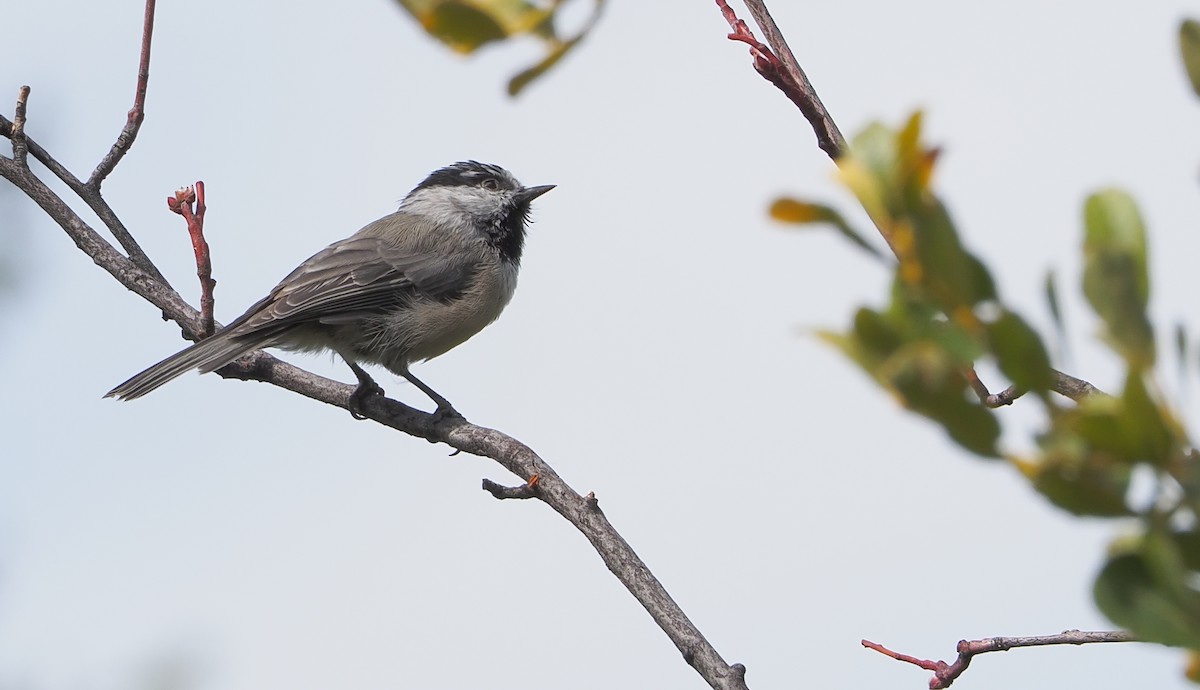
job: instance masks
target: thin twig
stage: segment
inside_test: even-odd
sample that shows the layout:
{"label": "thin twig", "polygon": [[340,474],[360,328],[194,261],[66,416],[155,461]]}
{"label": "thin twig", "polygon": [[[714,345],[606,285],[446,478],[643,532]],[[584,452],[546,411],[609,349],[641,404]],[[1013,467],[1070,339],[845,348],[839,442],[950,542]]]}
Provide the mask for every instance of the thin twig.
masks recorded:
{"label": "thin twig", "polygon": [[733,31],[727,38],[746,43],[750,46],[756,70],[784,93],[798,108],[809,122],[817,138],[818,146],[835,160],[842,156],[848,149],[845,139],[818,96],[806,75],[799,65],[777,26],[761,0],[747,0],[746,4],[751,14],[764,34],[770,47],[759,42],[744,22],[738,18],[725,0],[715,0]]}
{"label": "thin twig", "polygon": [[13,160],[22,167],[27,168],[28,143],[25,134],[26,114],[27,102],[30,92],[30,86],[24,85],[19,88],[18,96],[14,112],[14,118],[9,129],[9,136],[12,142]]}
{"label": "thin twig", "polygon": [[98,191],[102,183],[132,146],[144,119],[144,110],[149,74],[150,54],[154,22],[155,0],[146,0],[141,49],[134,102],[127,115],[127,121],[110,150],[99,163],[86,183],[88,188]]}
{"label": "thin twig", "polygon": [[201,287],[200,311],[201,315],[201,338],[207,338],[215,333],[214,310],[215,306],[213,292],[217,283],[211,276],[212,272],[211,253],[204,235],[204,218],[206,210],[204,183],[198,180],[194,186],[177,190],[174,196],[167,199],[168,208],[185,219],[188,232],[194,252],[198,276]]}
{"label": "thin twig", "polygon": [[860,644],[895,659],[935,672],[929,683],[931,690],[947,689],[966,670],[975,655],[1024,647],[1056,645],[1080,645],[1084,644],[1139,641],[1133,634],[1125,631],[1089,631],[1069,630],[1056,635],[1011,637],[994,637],[968,641],[964,640],[959,641],[956,648],[958,655],[953,663],[921,659],[890,650],[882,645],[863,639]]}

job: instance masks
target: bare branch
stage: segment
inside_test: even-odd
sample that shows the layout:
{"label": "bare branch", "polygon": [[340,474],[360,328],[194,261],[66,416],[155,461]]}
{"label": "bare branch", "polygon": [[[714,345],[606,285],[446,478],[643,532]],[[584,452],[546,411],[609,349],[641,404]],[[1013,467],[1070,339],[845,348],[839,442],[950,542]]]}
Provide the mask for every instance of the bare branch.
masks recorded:
{"label": "bare branch", "polygon": [[1071,376],[1056,370],[1052,370],[1055,379],[1054,384],[1054,391],[1077,402],[1094,395],[1107,395],[1105,393],[1088,382]]}
{"label": "bare branch", "polygon": [[[744,665],[726,663],[604,515],[593,495],[580,496],[528,447],[503,433],[472,424],[461,418],[433,416],[379,395],[365,398],[360,411],[370,419],[413,436],[447,444],[459,450],[492,459],[527,482],[537,497],[570,522],[588,539],[609,569],[642,605],[690,664],[712,688],[723,690],[746,690]],[[121,283],[163,311],[164,315],[180,324],[189,338],[197,340],[203,328],[200,316],[175,291],[117,252],[32,172],[7,159],[0,159],[0,175],[22,190],[65,230],[80,248]],[[287,364],[263,352],[255,352],[217,371],[221,376],[269,383],[321,402],[348,409],[354,386],[329,380]]]}
{"label": "bare branch", "polygon": [[154,21],[155,4],[156,0],[146,0],[141,50],[134,103],[127,115],[127,121],[110,150],[99,163],[86,183],[87,188],[98,192],[103,181],[114,169],[131,147],[137,135],[144,118],[144,109],[149,73],[150,53]]}
{"label": "bare branch", "polygon": [[893,651],[877,643],[866,640],[861,641],[862,645],[897,660],[916,665],[926,670],[934,671],[934,677],[928,682],[931,690],[947,688],[966,670],[974,656],[985,653],[1010,650],[1014,648],[1055,645],[1077,645],[1099,643],[1139,641],[1132,633],[1121,631],[1089,631],[1069,630],[1056,635],[1017,637],[995,637],[969,641],[961,639],[955,648],[959,655],[953,663],[921,659]]}
{"label": "bare branch", "polygon": [[[32,156],[45,166],[93,210],[126,251],[130,259],[142,270],[169,286],[169,282],[147,256],[102,196],[98,188],[88,186],[68,170],[34,140],[23,136],[23,143]],[[11,137],[13,123],[0,113],[0,134]]]}
{"label": "bare branch", "polygon": [[[991,394],[986,386],[981,380],[973,367],[968,367],[965,373],[969,384],[983,405],[990,408],[997,408],[1003,406],[1010,405],[1017,399],[1024,395],[1026,391],[1014,385],[996,394]],[[1086,381],[1073,377],[1057,370],[1051,369],[1054,380],[1051,390],[1063,396],[1078,402],[1092,395],[1106,395],[1102,391]]]}

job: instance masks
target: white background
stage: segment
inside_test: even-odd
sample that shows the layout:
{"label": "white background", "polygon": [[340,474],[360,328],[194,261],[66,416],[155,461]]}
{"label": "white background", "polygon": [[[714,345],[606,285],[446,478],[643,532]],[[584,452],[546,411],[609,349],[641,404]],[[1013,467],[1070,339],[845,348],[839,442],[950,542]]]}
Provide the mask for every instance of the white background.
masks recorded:
{"label": "white background", "polygon": [[[537,202],[519,292],[503,318],[467,344],[415,371],[473,420],[530,443],[580,492],[595,491],[602,508],[727,660],[747,664],[750,687],[925,687],[929,674],[859,648],[864,636],[917,656],[950,659],[957,639],[1106,627],[1089,594],[1107,542],[1130,525],[1074,519],[1046,504],[1010,467],[965,456],[934,426],[906,413],[811,332],[845,326],[855,306],[883,300],[888,274],[829,232],[788,229],[765,217],[770,199],[785,193],[853,207],[798,111],[755,72],[711,1],[614,2],[589,40],[517,101],[504,97],[505,79],[539,57],[532,41],[464,59],[447,52],[390,2],[250,4],[245,2],[159,3],[146,123],[133,150],[104,187],[108,198],[175,286],[195,301],[197,280],[183,222],[163,202],[179,185],[207,182],[218,318],[229,321],[308,255],[386,212],[431,169],[466,157],[503,164],[527,184],[560,185]],[[149,687],[155,681],[222,690],[361,688],[699,688],[704,684],[576,532],[539,502],[497,502],[478,488],[482,476],[513,483],[493,462],[449,452],[268,386],[190,375],[133,404],[99,399],[113,385],[183,346],[176,328],[94,266],[29,200],[0,183],[5,289],[0,295],[0,686],[45,690]],[[1101,346],[1078,290],[1082,200],[1091,189],[1118,184],[1137,196],[1151,228],[1155,323],[1195,320],[1200,109],[1179,64],[1175,34],[1188,2],[1010,2],[1001,10],[951,1],[804,3],[775,0],[772,9],[799,58],[847,136],[877,118],[898,125],[915,107],[927,110],[927,138],[945,148],[936,180],[969,245],[992,265],[1006,300],[1052,334],[1041,286],[1047,269],[1056,270],[1068,315],[1069,355],[1059,365],[1112,391],[1121,369]],[[19,84],[33,85],[27,132],[83,177],[113,142],[133,97],[142,3],[10,2],[0,52],[0,103],[12,104]],[[979,658],[960,682],[964,688],[1184,687],[1180,653],[1127,645],[1014,651]],[[389,395],[427,407],[419,392],[380,371]],[[352,380],[340,361],[288,357],[320,372]],[[1162,381],[1178,392],[1176,362],[1164,345]],[[999,414],[1018,420],[1034,416],[1020,405]]]}

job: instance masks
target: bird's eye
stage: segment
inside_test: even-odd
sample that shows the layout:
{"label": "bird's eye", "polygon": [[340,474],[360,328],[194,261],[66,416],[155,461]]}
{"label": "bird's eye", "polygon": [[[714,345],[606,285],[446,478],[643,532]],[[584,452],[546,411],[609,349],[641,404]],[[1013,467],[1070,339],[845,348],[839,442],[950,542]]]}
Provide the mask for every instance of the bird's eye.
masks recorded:
{"label": "bird's eye", "polygon": [[485,189],[494,191],[499,189],[499,183],[497,179],[492,177],[487,177],[481,181],[480,185]]}

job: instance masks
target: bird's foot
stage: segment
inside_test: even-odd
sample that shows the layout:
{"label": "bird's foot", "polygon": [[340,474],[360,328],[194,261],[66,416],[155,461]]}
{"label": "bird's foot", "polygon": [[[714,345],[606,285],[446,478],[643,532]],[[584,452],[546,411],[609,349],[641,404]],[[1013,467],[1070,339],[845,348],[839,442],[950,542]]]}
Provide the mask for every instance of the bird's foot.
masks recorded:
{"label": "bird's foot", "polygon": [[448,402],[443,405],[439,405],[433,414],[433,424],[437,424],[443,421],[455,419],[460,420],[465,420],[462,414],[452,407]]}
{"label": "bird's foot", "polygon": [[355,390],[350,396],[347,402],[347,408],[354,419],[359,420],[364,420],[368,417],[363,414],[363,404],[368,397],[375,396],[384,396],[385,392],[378,384],[368,377],[364,380],[360,380],[359,386]]}

